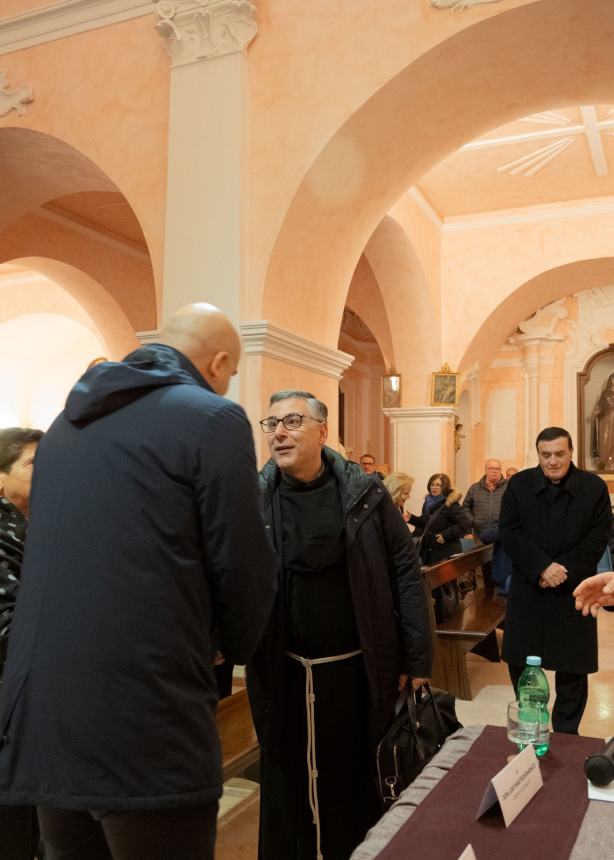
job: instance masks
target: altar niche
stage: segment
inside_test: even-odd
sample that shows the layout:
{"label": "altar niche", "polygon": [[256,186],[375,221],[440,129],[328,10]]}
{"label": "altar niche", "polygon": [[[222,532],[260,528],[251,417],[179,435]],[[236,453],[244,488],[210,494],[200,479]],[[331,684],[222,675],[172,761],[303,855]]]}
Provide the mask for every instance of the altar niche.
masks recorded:
{"label": "altar niche", "polygon": [[578,418],[578,465],[583,468],[603,475],[608,483],[614,483],[614,344],[609,344],[608,348],[597,353],[588,360],[583,371],[577,374]]}

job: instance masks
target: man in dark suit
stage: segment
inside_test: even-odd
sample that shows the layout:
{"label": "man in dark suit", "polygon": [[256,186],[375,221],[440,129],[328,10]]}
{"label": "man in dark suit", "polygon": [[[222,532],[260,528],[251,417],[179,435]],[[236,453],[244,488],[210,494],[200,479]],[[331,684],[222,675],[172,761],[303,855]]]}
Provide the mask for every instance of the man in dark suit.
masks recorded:
{"label": "man in dark suit", "polygon": [[268,618],[276,590],[277,559],[266,537],[259,501],[254,445],[250,426],[242,408],[223,397],[239,359],[240,341],[228,319],[213,306],[200,304],[185,307],[170,319],[158,343],[138,349],[119,362],[102,362],[89,369],[70,392],[65,407],[39,445],[33,482],[30,525],[21,586],[11,633],[0,717],[0,803],[38,805],[43,838],[51,860],[201,860],[212,857],[222,777],[220,746],[215,723],[217,692],[213,663],[218,648],[228,660],[244,664],[252,654]]}
{"label": "man in dark suit", "polygon": [[573,591],[582,581],[594,574],[608,541],[612,518],[607,487],[599,476],[576,468],[572,462],[572,442],[569,432],[559,427],[550,427],[541,431],[536,440],[539,463],[537,467],[521,471],[510,481],[502,500],[499,528],[503,546],[512,559],[513,567],[504,634],[503,657],[508,663],[512,682],[516,688],[528,655],[541,655],[543,668],[555,670],[556,697],[552,714],[553,730],[576,734],[587,702],[587,674],[597,671],[597,632],[594,617],[585,619],[575,611]]}

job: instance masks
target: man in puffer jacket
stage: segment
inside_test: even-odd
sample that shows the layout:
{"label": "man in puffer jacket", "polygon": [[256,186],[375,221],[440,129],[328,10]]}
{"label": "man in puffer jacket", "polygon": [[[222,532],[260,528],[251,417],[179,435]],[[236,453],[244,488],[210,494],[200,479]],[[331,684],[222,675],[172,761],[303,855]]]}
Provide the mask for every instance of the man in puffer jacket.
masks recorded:
{"label": "man in puffer jacket", "polygon": [[502,477],[501,462],[493,458],[485,462],[485,473],[480,480],[471,486],[466,494],[463,506],[469,513],[472,519],[472,528],[475,535],[484,543],[493,543],[493,579],[499,588],[499,592],[504,595],[508,594],[511,571],[511,561],[501,546],[499,539],[499,530],[498,525],[502,498],[507,486],[507,480]]}

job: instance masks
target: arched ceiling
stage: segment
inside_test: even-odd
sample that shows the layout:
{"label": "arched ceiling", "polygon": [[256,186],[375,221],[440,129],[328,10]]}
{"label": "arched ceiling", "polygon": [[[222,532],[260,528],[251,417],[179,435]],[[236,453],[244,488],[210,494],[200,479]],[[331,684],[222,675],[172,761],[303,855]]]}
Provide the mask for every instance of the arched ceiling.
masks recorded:
{"label": "arched ceiling", "polygon": [[571,293],[579,293],[596,287],[614,283],[614,257],[578,261],[554,268],[544,272],[523,284],[498,306],[481,327],[472,340],[460,364],[460,370],[468,370],[476,364],[483,368],[487,368],[509,336],[515,332],[519,321],[527,319],[533,315],[535,311],[556,300],[567,296]]}
{"label": "arched ceiling", "polygon": [[466,144],[443,160],[422,176],[415,186],[441,220],[496,211],[614,196],[614,107],[610,105],[585,105],[559,108],[521,117]]}
{"label": "arched ceiling", "polygon": [[0,229],[29,211],[55,198],[81,191],[97,191],[118,192],[116,186],[93,162],[66,143],[48,135],[27,129],[7,127],[0,129],[0,171],[2,175],[2,192],[0,196]]}
{"label": "arched ceiling", "polygon": [[[300,185],[280,232],[268,269],[263,305],[265,317],[307,336],[335,344],[351,273],[372,232],[389,208],[405,191],[449,157],[463,157],[457,150],[494,129],[540,111],[563,109],[571,105],[609,105],[614,89],[614,4],[607,0],[579,4],[576,0],[543,0],[502,13],[475,24],[423,55],[372,96],[325,146]],[[291,273],[293,290],[282,289]],[[590,137],[584,133],[585,147]]]}

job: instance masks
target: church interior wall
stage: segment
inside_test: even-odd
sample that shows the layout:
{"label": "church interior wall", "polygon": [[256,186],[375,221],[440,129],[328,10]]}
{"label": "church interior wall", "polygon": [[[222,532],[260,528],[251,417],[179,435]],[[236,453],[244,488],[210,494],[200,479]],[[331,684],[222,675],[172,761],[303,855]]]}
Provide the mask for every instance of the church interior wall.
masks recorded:
{"label": "church interior wall", "polygon": [[0,262],[26,256],[46,257],[64,262],[84,272],[104,287],[122,309],[136,332],[155,329],[157,324],[155,291],[150,257],[147,253],[132,248],[104,234],[67,219],[61,220],[45,210],[25,214],[0,233]]}
{"label": "church interior wall", "polygon": [[[594,0],[590,12],[569,0],[509,0],[460,15],[434,9],[428,0],[383,0],[376,6],[340,0],[332,23],[329,2],[313,0],[297,27],[297,8],[283,0],[263,0],[258,5],[258,34],[247,52],[247,99],[239,133],[249,132],[249,181],[240,205],[245,224],[235,231],[245,245],[228,243],[242,259],[229,261],[241,272],[225,292],[240,291],[241,320],[265,320],[331,351],[340,347],[339,335],[344,307],[353,307],[369,322],[382,352],[384,369],[402,373],[402,406],[420,408],[430,404],[430,374],[444,362],[464,373],[477,366],[482,380],[483,417],[470,427],[472,472],[493,443],[484,426],[490,392],[516,390],[515,412],[509,394],[502,397],[514,440],[518,459],[526,458],[524,385],[521,368],[512,382],[488,369],[517,322],[570,289],[565,269],[581,262],[594,269],[607,257],[614,207],[566,204],[472,217],[445,218],[411,187],[428,169],[469,140],[522,114],[559,105],[605,102],[614,82],[614,61],[608,36],[590,23],[607,8],[606,0]],[[23,116],[0,117],[0,133],[17,128],[42,133],[82,154],[125,196],[141,226],[151,262],[120,252],[97,253],[91,240],[78,243],[58,223],[36,238],[40,213],[15,211],[0,239],[1,260],[46,253],[80,268],[115,300],[134,330],[155,329],[161,323],[171,71],[166,49],[150,15],[143,16],[9,53],[2,60],[12,83],[31,83],[36,99]],[[330,441],[337,440],[337,376],[266,353],[246,355],[241,372],[241,397],[253,422],[263,415],[270,392],[287,386],[311,389],[328,402],[331,412]],[[559,414],[567,393],[562,346],[558,345],[538,402],[538,414]],[[386,436],[372,396],[364,420],[377,425],[381,456],[386,456]],[[214,162],[221,143],[204,137],[189,149]],[[183,293],[171,278],[164,285],[164,306],[170,310]],[[434,446],[451,470],[450,432],[444,431]],[[39,7],[38,0],[9,0],[8,15]],[[225,108],[222,84],[219,93],[207,93],[207,109]],[[187,248],[187,271],[198,271],[199,247]],[[356,431],[356,444],[375,441],[372,429]],[[21,184],[41,185],[35,169]],[[521,63],[514,50],[521,41],[525,48]],[[584,271],[574,283],[581,286],[589,276]],[[588,44],[591,62],[582,61]]]}
{"label": "church interior wall", "polygon": [[[159,299],[161,293],[164,240],[168,115],[169,65],[164,45],[153,26],[151,16],[145,16],[15,51],[2,57],[2,66],[12,86],[27,84],[33,88],[35,100],[22,117],[15,118],[14,112],[0,118],[0,131],[14,127],[40,132],[74,149],[92,162],[126,198],[139,220],[151,259]],[[39,171],[52,170],[54,162],[51,154],[47,163],[31,164],[22,184],[41,187]]]}

